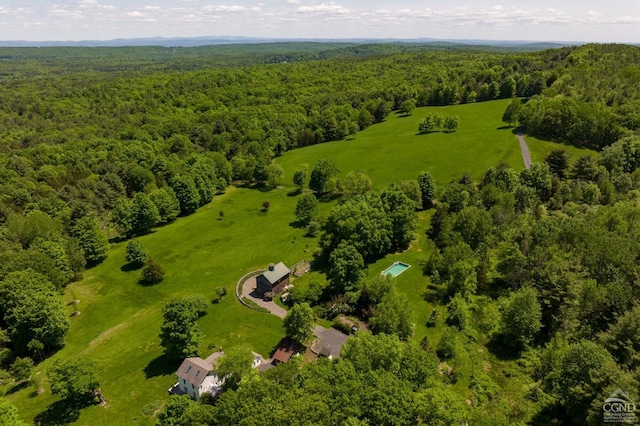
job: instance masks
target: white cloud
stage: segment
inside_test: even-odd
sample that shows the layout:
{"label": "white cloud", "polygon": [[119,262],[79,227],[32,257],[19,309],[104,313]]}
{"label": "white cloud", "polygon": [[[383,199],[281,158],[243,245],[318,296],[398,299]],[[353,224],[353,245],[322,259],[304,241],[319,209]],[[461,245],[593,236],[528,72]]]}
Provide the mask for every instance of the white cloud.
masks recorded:
{"label": "white cloud", "polygon": [[312,13],[335,14],[343,14],[348,13],[351,11],[344,7],[333,2],[323,3],[317,5],[301,6],[297,8],[297,13]]}

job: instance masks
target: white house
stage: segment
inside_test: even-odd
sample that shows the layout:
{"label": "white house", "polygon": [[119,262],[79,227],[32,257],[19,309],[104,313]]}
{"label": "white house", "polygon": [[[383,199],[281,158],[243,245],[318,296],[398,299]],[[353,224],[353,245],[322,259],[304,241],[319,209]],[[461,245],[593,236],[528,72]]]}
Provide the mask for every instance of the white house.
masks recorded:
{"label": "white house", "polygon": [[222,351],[213,354],[205,360],[198,357],[186,358],[177,371],[178,381],[177,386],[181,392],[190,395],[192,399],[198,400],[202,394],[207,393],[214,395],[218,393],[224,383],[224,378],[220,380],[213,370],[213,366],[218,357],[224,355]]}
{"label": "white house", "polygon": [[[192,399],[197,400],[205,393],[209,393],[214,396],[220,391],[225,381],[225,378],[219,378],[214,371],[214,367],[218,359],[225,353],[220,351],[214,353],[204,360],[198,357],[186,358],[180,366],[176,373],[178,377],[178,381],[170,390],[170,392],[176,392],[190,395]],[[252,368],[258,368],[266,362],[260,354],[253,352]]]}

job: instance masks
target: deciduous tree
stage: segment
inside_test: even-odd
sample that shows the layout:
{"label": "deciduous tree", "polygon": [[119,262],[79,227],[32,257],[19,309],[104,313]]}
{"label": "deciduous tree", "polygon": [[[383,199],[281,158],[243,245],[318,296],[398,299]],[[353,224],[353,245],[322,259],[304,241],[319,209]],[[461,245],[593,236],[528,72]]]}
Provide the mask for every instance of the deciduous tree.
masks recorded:
{"label": "deciduous tree", "polygon": [[308,342],[313,335],[314,321],[314,313],[310,306],[306,303],[299,304],[295,304],[288,312],[284,319],[284,327],[287,335],[298,342],[304,344]]}

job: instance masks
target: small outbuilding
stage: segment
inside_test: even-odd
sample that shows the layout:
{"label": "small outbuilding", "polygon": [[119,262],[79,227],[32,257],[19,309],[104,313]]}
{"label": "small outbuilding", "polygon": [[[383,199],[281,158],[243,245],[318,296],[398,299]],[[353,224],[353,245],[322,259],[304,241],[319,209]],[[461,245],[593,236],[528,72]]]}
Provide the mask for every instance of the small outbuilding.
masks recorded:
{"label": "small outbuilding", "polygon": [[256,277],[256,292],[260,297],[264,297],[266,293],[271,292],[278,294],[289,284],[290,278],[290,270],[282,261],[277,264],[270,264],[266,271]]}
{"label": "small outbuilding", "polygon": [[278,363],[285,363],[289,361],[293,355],[298,353],[305,349],[301,345],[291,338],[285,337],[279,343],[272,357],[272,362],[275,366]]}

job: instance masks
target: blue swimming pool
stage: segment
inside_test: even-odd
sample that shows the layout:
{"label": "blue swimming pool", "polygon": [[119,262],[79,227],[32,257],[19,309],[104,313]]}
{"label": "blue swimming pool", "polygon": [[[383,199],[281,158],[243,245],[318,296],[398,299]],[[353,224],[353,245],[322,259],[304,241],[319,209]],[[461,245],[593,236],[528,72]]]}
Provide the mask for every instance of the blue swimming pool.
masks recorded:
{"label": "blue swimming pool", "polygon": [[394,277],[395,278],[396,277],[408,269],[411,265],[407,264],[406,263],[397,261],[398,262],[395,262],[389,267],[382,272],[382,275]]}

